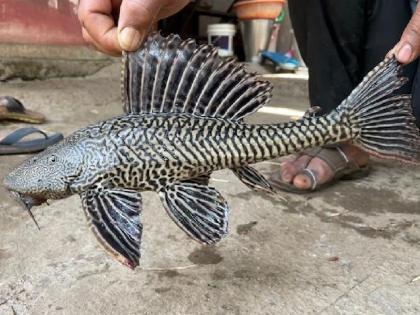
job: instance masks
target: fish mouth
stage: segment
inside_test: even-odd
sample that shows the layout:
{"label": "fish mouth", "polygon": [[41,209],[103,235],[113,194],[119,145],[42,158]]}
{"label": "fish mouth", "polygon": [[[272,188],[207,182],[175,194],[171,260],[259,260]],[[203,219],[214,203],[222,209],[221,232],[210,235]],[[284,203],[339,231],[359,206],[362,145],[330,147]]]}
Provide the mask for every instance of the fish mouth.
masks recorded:
{"label": "fish mouth", "polygon": [[13,191],[9,191],[14,200],[15,199],[25,210],[27,210],[30,216],[39,230],[40,230],[40,228],[31,210],[32,207],[41,205],[47,202],[47,199],[32,196]]}

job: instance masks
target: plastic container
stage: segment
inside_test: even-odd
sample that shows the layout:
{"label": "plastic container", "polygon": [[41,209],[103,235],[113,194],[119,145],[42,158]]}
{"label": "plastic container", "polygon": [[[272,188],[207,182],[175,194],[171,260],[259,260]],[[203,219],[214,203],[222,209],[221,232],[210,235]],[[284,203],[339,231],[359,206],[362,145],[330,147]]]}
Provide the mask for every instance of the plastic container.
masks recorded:
{"label": "plastic container", "polygon": [[261,60],[260,51],[266,50],[267,46],[269,42],[271,29],[274,21],[270,19],[254,19],[250,20],[240,20],[239,24],[242,34],[243,41],[244,45],[245,59],[248,62],[256,63],[260,63]]}
{"label": "plastic container", "polygon": [[218,48],[219,56],[224,57],[233,56],[234,52],[233,51],[233,38],[236,33],[236,26],[233,24],[210,24],[207,29],[208,37],[208,43]]}
{"label": "plastic container", "polygon": [[285,0],[245,0],[236,2],[233,8],[237,16],[240,20],[263,19],[267,19],[274,20],[280,13],[284,4]]}

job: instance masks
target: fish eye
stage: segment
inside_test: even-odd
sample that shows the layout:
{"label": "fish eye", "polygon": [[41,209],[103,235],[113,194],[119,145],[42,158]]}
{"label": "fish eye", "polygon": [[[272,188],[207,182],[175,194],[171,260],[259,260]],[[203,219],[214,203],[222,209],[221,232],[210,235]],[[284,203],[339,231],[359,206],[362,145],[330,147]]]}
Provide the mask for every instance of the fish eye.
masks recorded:
{"label": "fish eye", "polygon": [[56,162],[57,160],[56,156],[54,155],[53,155],[49,157],[49,162],[52,163]]}

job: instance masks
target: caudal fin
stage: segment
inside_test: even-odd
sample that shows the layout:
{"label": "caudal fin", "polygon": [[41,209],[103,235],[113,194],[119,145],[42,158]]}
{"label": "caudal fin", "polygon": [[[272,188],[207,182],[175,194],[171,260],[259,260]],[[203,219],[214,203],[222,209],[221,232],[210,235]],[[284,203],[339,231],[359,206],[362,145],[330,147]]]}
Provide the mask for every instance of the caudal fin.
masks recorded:
{"label": "caudal fin", "polygon": [[420,163],[420,133],[412,113],[411,100],[411,95],[397,95],[393,93],[406,83],[408,79],[401,76],[401,64],[393,57],[384,60],[370,72],[349,96],[340,105],[337,110],[350,125],[352,131],[355,135],[354,142],[368,152],[378,157],[398,160],[411,163]]}

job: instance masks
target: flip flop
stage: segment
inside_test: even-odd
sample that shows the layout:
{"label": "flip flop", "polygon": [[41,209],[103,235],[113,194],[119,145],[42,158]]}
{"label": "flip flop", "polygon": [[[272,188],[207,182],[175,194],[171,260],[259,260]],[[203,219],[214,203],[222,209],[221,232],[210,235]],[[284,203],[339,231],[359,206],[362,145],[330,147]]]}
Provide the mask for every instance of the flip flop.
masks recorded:
{"label": "flip flop", "polygon": [[[15,131],[10,134],[0,141],[0,155],[25,154],[29,153],[33,153],[41,151],[52,145],[57,143],[63,139],[63,135],[59,133],[56,133],[49,136],[44,132],[38,129],[32,127],[30,128],[22,128]],[[41,139],[36,139],[32,140],[22,141],[21,140],[29,135],[35,134],[37,133],[43,136]]]}
{"label": "flip flop", "polygon": [[45,116],[41,114],[31,110],[27,110],[20,101],[15,98],[8,96],[2,96],[0,99],[0,120],[11,120],[29,123],[39,124],[45,122],[46,120]]}
{"label": "flip flop", "polygon": [[304,174],[311,180],[311,184],[310,188],[305,190],[297,188],[296,186],[290,183],[283,181],[279,171],[272,173],[269,180],[274,189],[299,194],[306,194],[314,191],[318,191],[324,189],[340,180],[351,180],[363,178],[369,175],[370,169],[370,165],[360,166],[352,161],[350,161],[339,145],[338,146],[322,147],[306,150],[302,152],[302,155],[307,155],[313,158],[316,157],[324,161],[330,168],[333,172],[333,177],[327,182],[323,184],[318,184],[316,175],[313,170],[306,168],[297,173],[296,175]]}
{"label": "flip flop", "polygon": [[278,53],[276,52],[266,51],[262,51],[261,54],[262,58],[270,60],[276,67],[282,70],[293,71],[297,70],[299,66],[299,62],[294,58],[285,54]]}

